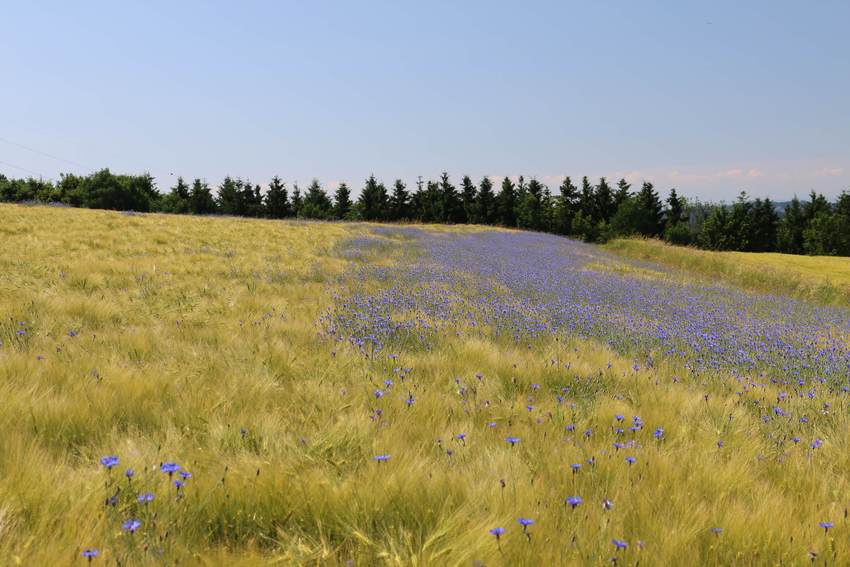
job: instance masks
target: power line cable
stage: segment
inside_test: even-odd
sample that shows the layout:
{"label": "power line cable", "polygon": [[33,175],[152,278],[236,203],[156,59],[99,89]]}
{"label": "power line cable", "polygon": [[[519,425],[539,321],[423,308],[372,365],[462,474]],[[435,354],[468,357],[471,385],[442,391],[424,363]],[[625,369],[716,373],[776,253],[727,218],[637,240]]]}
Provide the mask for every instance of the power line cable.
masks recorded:
{"label": "power line cable", "polygon": [[55,181],[52,177],[45,176],[41,173],[37,171],[33,170],[4,161],[0,161],[0,165],[4,165],[10,167],[21,170],[34,175],[38,175],[41,178],[45,178],[51,181]]}
{"label": "power line cable", "polygon": [[31,152],[56,160],[87,169],[91,170],[92,168],[84,164],[71,160],[66,159],[19,143],[0,136],[0,141],[7,143]]}

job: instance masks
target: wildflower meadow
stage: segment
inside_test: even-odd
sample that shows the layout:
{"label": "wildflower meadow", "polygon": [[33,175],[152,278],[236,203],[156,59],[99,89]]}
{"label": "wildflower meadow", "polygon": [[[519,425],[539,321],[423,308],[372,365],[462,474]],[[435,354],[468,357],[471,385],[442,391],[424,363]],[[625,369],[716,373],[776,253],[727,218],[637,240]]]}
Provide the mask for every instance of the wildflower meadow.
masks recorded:
{"label": "wildflower meadow", "polygon": [[[791,288],[717,269],[707,260],[691,270],[687,259],[666,262],[640,244],[592,245],[550,234],[477,226],[393,225],[123,213],[42,206],[0,205],[0,564],[7,565],[789,565],[850,563],[850,311],[838,292],[804,294],[807,271],[788,269]],[[822,289],[814,257],[805,259],[812,289]],[[771,278],[781,278],[782,256],[775,256]]]}

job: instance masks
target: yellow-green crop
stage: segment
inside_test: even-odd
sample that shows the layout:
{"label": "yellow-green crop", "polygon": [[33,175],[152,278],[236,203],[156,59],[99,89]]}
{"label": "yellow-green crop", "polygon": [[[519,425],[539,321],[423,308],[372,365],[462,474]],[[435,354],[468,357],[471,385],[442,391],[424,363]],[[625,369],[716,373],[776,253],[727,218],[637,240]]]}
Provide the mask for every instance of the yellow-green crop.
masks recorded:
{"label": "yellow-green crop", "polygon": [[[344,277],[365,264],[390,266],[412,260],[399,236],[374,234],[373,225],[166,216],[2,205],[0,217],[0,565],[85,565],[84,549],[98,549],[92,565],[270,565],[274,564],[363,565],[602,565],[615,555],[619,565],[764,565],[850,562],[848,402],[839,396],[813,418],[814,435],[830,440],[814,451],[808,438],[792,445],[764,432],[761,412],[784,388],[761,377],[718,370],[689,373],[677,359],[660,356],[650,368],[595,341],[562,334],[519,341],[485,332],[442,336],[428,348],[405,348],[371,357],[329,336],[320,319],[340,296],[382,288],[382,281]],[[625,429],[638,414],[645,425],[639,452],[611,447],[610,432],[619,426],[615,415],[623,415]],[[364,257],[345,253],[344,241],[370,235],[379,245]],[[191,474],[179,488],[160,465],[172,462]],[[787,412],[810,405],[802,394],[782,403]],[[544,393],[562,384],[570,389],[564,401]],[[117,455],[119,464],[106,468],[100,459]],[[128,519],[140,522],[136,531],[122,529]],[[583,499],[574,508],[565,501],[572,495]],[[534,519],[525,530],[518,518]]]}

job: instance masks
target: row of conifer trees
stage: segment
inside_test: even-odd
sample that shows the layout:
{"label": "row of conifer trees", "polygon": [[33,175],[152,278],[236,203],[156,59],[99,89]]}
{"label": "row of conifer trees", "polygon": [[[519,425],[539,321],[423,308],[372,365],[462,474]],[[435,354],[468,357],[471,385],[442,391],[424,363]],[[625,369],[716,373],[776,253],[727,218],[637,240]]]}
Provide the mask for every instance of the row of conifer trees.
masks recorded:
{"label": "row of conifer trees", "polygon": [[277,176],[265,187],[238,178],[226,177],[214,192],[206,182],[197,178],[190,184],[179,178],[166,194],[158,192],[151,175],[117,175],[105,169],[86,176],[63,174],[58,182],[8,178],[0,174],[0,202],[58,202],[79,207],[184,214],[217,214],[271,218],[293,218],[498,225],[554,233],[598,242],[621,236],[640,235],[661,238],[675,244],[689,244],[713,250],[772,251],[826,255],[850,255],[850,193],[843,192],[834,203],[813,191],[804,203],[796,198],[779,208],[768,198],[751,199],[743,192],[733,204],[711,204],[683,198],[673,188],[663,201],[650,181],[633,188],[624,178],[612,185],[604,177],[593,183],[587,176],[577,183],[566,176],[555,193],[535,178],[502,179],[497,186],[486,176],[477,183],[465,175],[457,187],[446,172],[437,180],[419,181],[412,189],[398,179],[389,188],[374,176],[369,176],[355,200],[347,183],[340,183],[330,195],[316,179],[304,189],[295,184],[290,187]]}

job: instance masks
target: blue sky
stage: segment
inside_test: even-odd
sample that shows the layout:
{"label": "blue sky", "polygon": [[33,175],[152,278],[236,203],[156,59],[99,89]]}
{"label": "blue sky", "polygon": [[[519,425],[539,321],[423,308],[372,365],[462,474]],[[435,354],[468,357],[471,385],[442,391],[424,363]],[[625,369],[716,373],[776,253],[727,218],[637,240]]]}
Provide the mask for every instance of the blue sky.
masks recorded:
{"label": "blue sky", "polygon": [[445,169],[454,176],[535,176],[555,188],[563,174],[651,179],[663,192],[674,186],[685,194],[709,200],[731,199],[741,190],[782,199],[814,189],[833,196],[850,185],[850,2],[278,2],[13,2],[4,8],[0,50],[0,172],[21,177],[30,171],[54,178],[62,171],[84,172],[105,166],[121,172],[150,171],[164,190],[177,176],[203,177],[215,184],[227,173],[264,183],[274,174],[306,184],[313,176],[332,187],[343,179],[358,188],[371,171],[386,180],[436,176]]}

